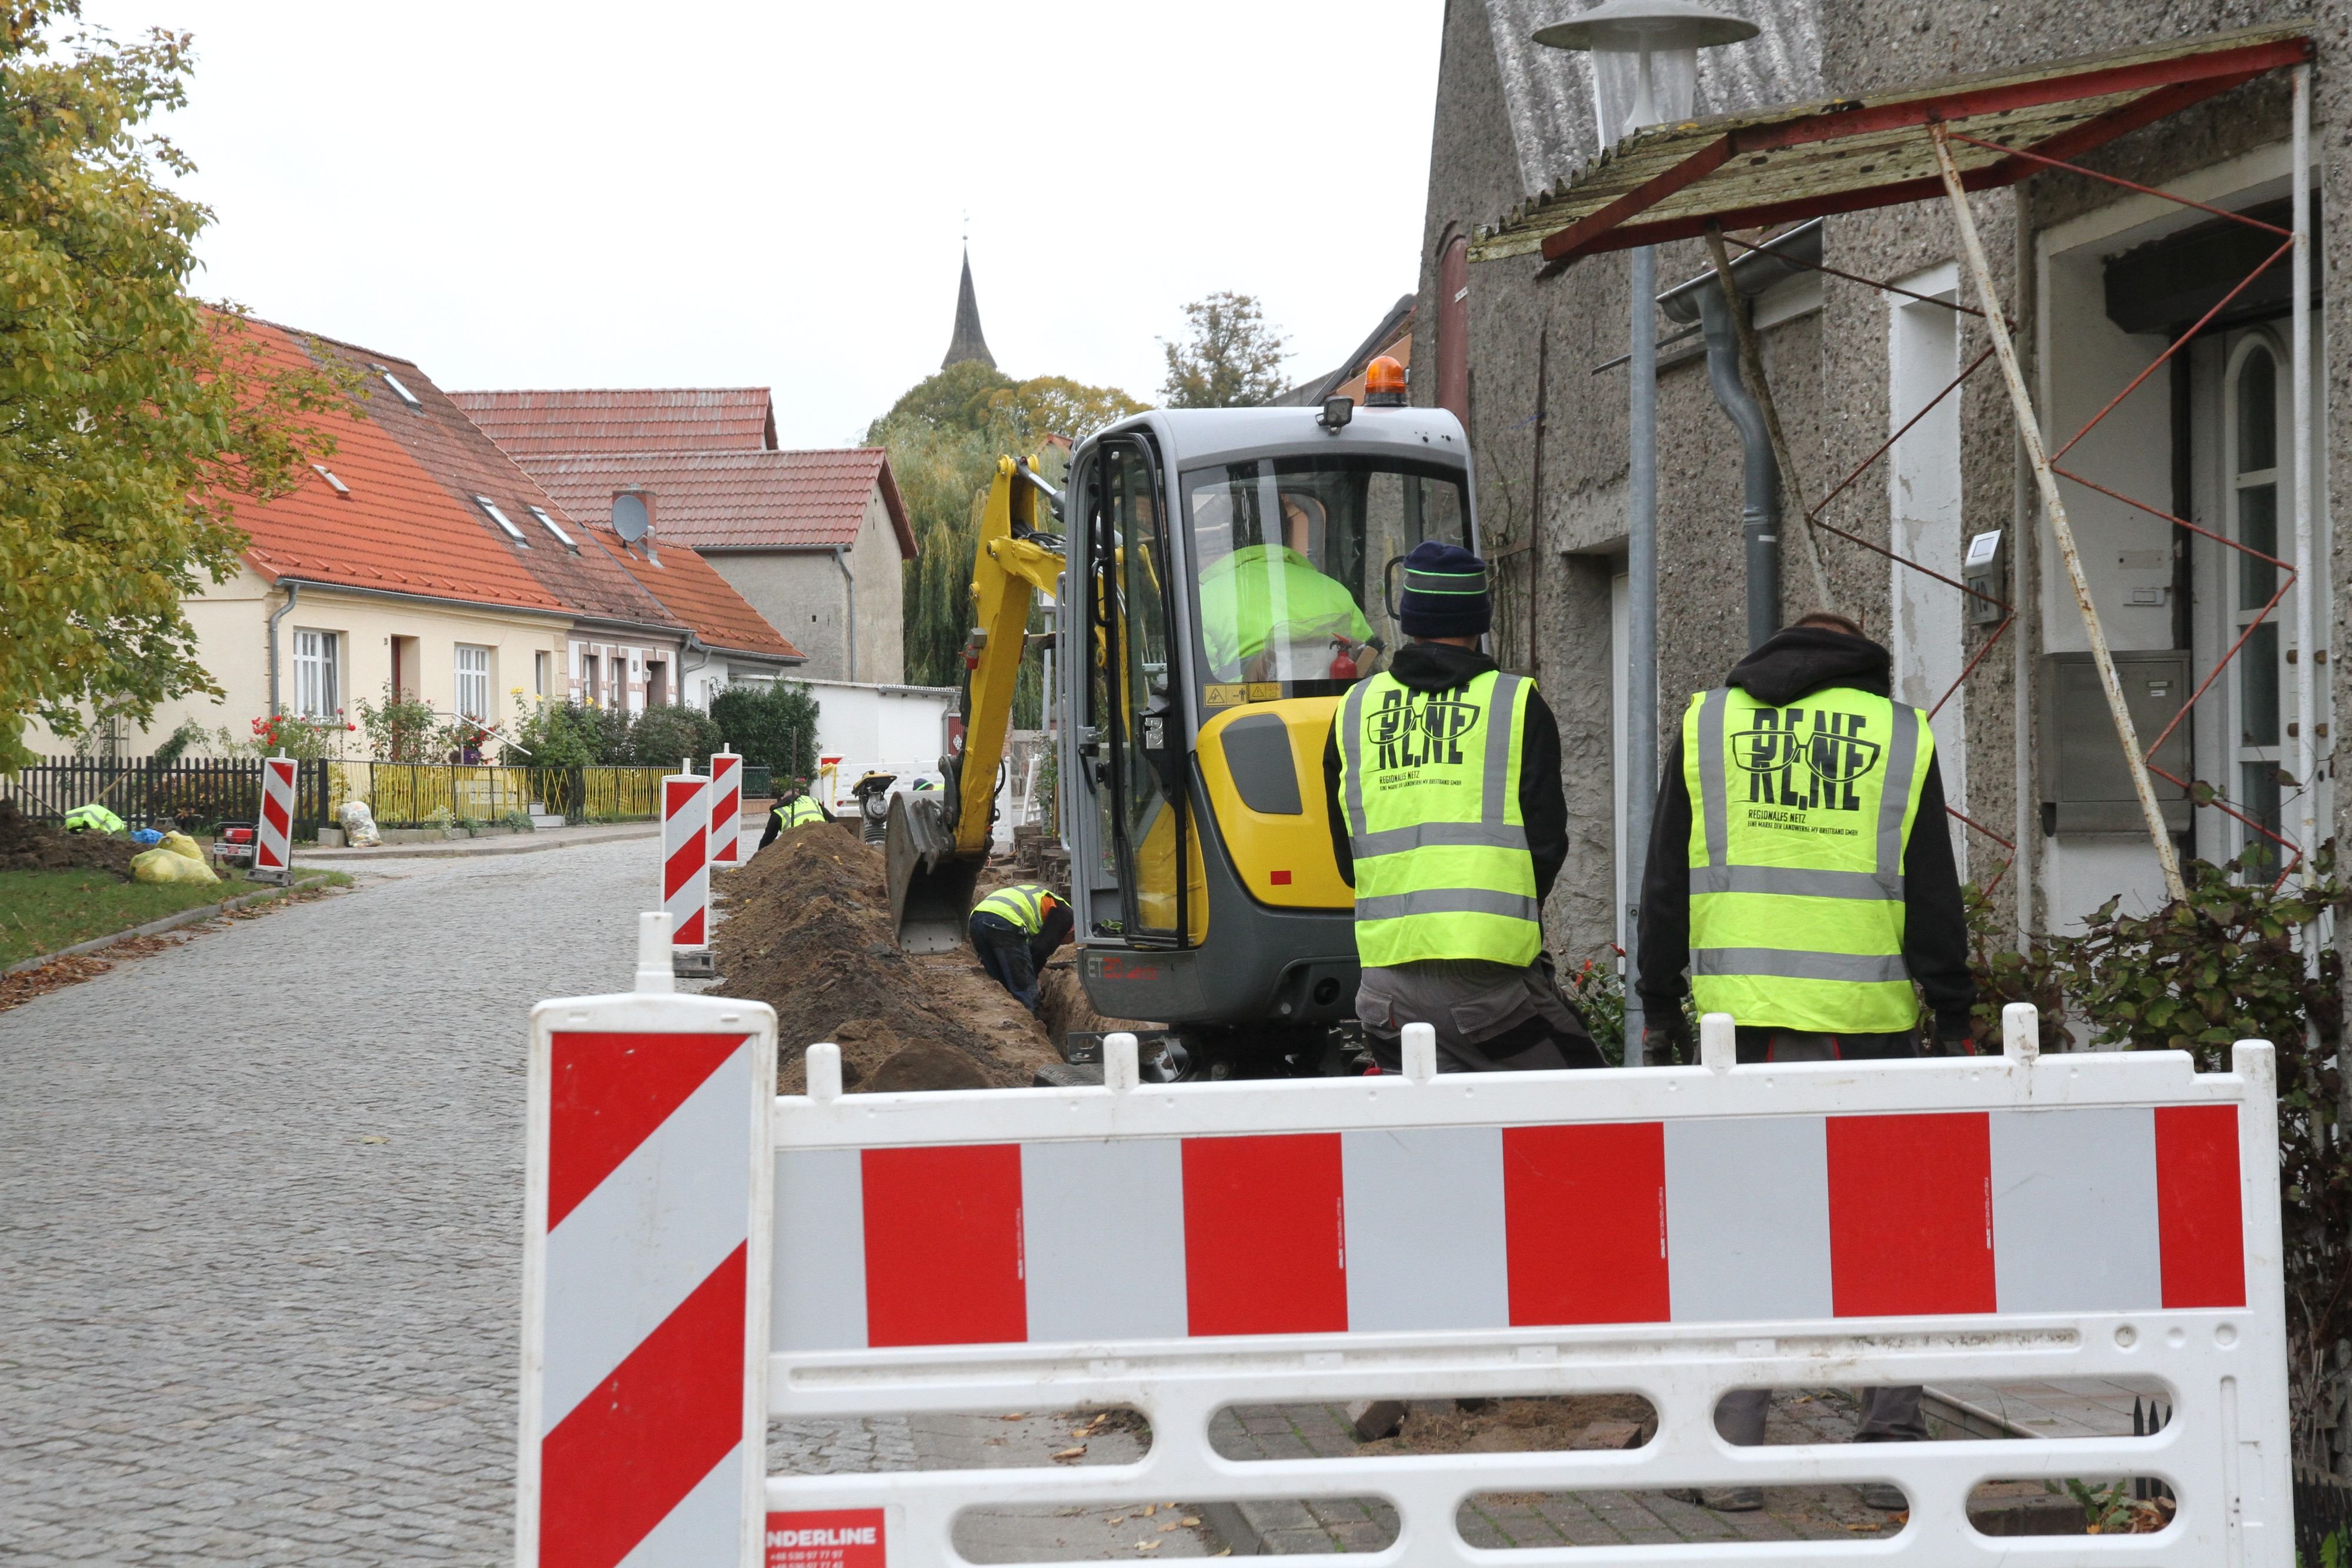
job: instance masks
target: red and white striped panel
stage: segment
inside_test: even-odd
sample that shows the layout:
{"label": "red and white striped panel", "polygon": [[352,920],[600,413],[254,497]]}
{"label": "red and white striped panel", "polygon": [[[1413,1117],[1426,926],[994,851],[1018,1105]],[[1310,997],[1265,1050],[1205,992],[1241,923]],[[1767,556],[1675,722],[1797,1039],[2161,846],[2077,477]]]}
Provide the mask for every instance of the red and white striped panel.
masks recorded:
{"label": "red and white striped panel", "polygon": [[713,869],[735,867],[739,862],[739,833],[741,805],[742,758],[730,751],[721,751],[710,757],[709,863]]}
{"label": "red and white striped panel", "polygon": [[740,1032],[598,1032],[556,1030],[548,1037],[543,1144],[533,1147],[534,1188],[545,1200],[530,1219],[541,1260],[527,1293],[522,1562],[539,1568],[614,1568],[618,1564],[736,1563],[744,1559],[746,1502],[765,1472],[763,1445],[748,1437],[763,1416],[748,1377],[754,1153],[766,1092],[754,1053],[773,1051],[760,1035]]}
{"label": "red and white striped panel", "polygon": [[930,1344],[1346,1332],[1383,1333],[1610,1323],[1739,1322],[2242,1306],[2247,1297],[2235,1107],[2199,1105],[1461,1127],[779,1152],[772,1343],[780,1353]]}
{"label": "red and white striped panel", "polygon": [[253,869],[257,873],[284,873],[290,868],[292,819],[294,814],[299,762],[291,758],[275,758],[264,759],[260,811],[257,828]]}
{"label": "red and white striped panel", "polygon": [[699,947],[708,945],[709,859],[710,827],[709,780],[698,775],[678,775],[662,779],[662,905],[670,917],[673,946]]}

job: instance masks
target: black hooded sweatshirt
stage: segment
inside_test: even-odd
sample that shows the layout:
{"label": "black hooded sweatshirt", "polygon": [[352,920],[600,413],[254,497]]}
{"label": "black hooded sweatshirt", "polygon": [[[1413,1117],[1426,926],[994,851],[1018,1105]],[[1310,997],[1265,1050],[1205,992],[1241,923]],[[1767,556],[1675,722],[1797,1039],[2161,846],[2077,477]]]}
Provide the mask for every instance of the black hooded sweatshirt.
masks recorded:
{"label": "black hooded sweatshirt", "polygon": [[[1953,858],[1938,761],[1931,757],[1904,859],[1906,918],[1903,957],[1936,1015],[1938,1036],[1949,1039],[1965,1030],[1977,991],[1969,971],[1966,921]],[[1664,760],[1642,894],[1639,923],[1639,995],[1652,1017],[1677,1013],[1689,955],[1689,850],[1693,808],[1685,782],[1680,726]],[[1726,683],[1775,706],[1788,706],[1826,686],[1891,695],[1891,655],[1874,642],[1822,627],[1803,626],[1780,632],[1734,666]]]}
{"label": "black hooded sweatshirt", "polygon": [[[1561,779],[1560,742],[1555,720],[1538,690],[1530,690],[1522,720],[1520,806],[1534,870],[1538,903],[1548,896],[1568,852],[1566,798]],[[1494,659],[1481,652],[1436,642],[1412,642],[1397,652],[1389,671],[1398,682],[1414,691],[1439,692],[1456,689],[1497,666]],[[1355,884],[1352,852],[1339,796],[1340,763],[1336,727],[1339,716],[1335,711],[1334,728],[1327,737],[1324,768],[1331,836],[1339,873],[1351,887]]]}

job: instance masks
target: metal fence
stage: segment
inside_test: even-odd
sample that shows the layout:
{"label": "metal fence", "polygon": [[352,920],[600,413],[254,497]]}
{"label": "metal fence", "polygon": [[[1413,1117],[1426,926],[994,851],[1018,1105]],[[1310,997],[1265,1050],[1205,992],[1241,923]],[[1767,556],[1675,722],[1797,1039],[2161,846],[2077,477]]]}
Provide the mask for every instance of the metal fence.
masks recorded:
{"label": "metal fence", "polygon": [[[94,802],[109,808],[130,827],[208,831],[226,821],[253,821],[259,813],[262,764],[258,758],[187,758],[159,762],[152,758],[51,758],[28,765],[13,779],[0,776],[0,799],[13,799],[27,815],[56,821],[79,806]],[[298,771],[295,836],[311,840],[321,821],[328,819],[326,764],[304,761]]]}
{"label": "metal fence", "polygon": [[366,802],[379,828],[413,828],[467,821],[494,822],[514,814],[555,814],[571,822],[656,819],[662,767],[522,767],[333,760],[324,764],[331,809],[337,811],[348,800]]}

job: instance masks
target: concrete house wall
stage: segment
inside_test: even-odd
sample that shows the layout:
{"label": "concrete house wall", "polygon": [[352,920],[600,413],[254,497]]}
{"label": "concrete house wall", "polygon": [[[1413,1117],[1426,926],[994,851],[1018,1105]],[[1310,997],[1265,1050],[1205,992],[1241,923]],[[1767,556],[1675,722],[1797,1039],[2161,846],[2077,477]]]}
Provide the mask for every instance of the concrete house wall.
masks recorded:
{"label": "concrete house wall", "polygon": [[[1628,256],[1595,255],[1541,282],[1534,257],[1471,266],[1465,345],[1481,516],[1491,549],[1537,537],[1500,570],[1496,647],[1506,664],[1536,674],[1560,720],[1571,817],[1571,852],[1546,920],[1553,945],[1570,959],[1603,955],[1621,930],[1618,811],[1627,460],[1627,370],[1594,368],[1628,351]],[[2006,393],[1990,364],[1836,505],[1827,520],[1954,572],[1965,538],[2007,529],[2020,622],[1935,721],[1951,803],[2020,847],[1992,901],[2000,930],[2064,928],[2118,890],[2143,906],[2162,891],[2144,833],[2042,833],[2050,739],[2037,732],[2042,655],[2086,645],[2016,441]],[[1787,284],[1756,306],[1767,367],[1800,473],[1785,482],[1781,617],[1791,620],[1817,599],[1798,545],[1794,496],[1820,496],[1988,344],[1977,322],[1832,277]],[[1432,403],[1440,380],[1436,277],[1448,243],[1574,172],[1594,151],[1584,62],[1527,41],[1551,11],[1522,0],[1453,5],[1444,35],[1414,358],[1413,399]],[[2039,0],[2002,6],[1925,8],[1891,0],[1729,0],[1768,29],[1762,39],[1703,56],[1702,113],[2067,58],[2118,47],[2111,12]],[[2163,349],[2165,339],[2116,329],[2101,303],[2105,258],[2201,215],[2071,175],[2047,174],[1971,201],[1998,284],[2019,311],[2018,337],[2047,431],[2062,441]],[[1717,684],[1745,649],[1740,445],[1708,390],[1703,359],[1682,345],[1662,351],[1659,388],[1660,737],[1674,735],[1687,695]],[[2090,162],[2232,210],[2286,192],[2287,78],[2281,72],[2116,142]],[[1981,646],[1990,628],[1964,624],[1956,594],[1848,543],[1822,538],[1832,601],[1895,651],[1898,697],[1927,706]],[[2174,616],[2134,591],[2166,583],[2169,526],[2069,485],[2066,496],[2110,642],[2121,649],[2170,646]],[[1827,265],[1933,295],[1954,288],[1956,235],[1940,203],[1828,218]],[[2172,392],[2161,373],[2074,455],[2084,472],[2163,507],[2172,506]],[[2132,37],[2149,40],[2286,19],[2294,6],[2202,0],[2136,11]],[[2214,366],[2200,363],[2189,430],[2198,450],[2192,517],[2210,527],[2216,514]],[[2218,658],[2230,561],[2193,559],[2193,675]],[[2315,295],[2320,472],[2339,470],[2324,402],[2347,372]],[[2226,711],[2210,696],[2200,708],[2196,776],[2231,787]],[[2329,6],[2313,110],[2315,150],[2341,142],[2347,106],[2326,70]],[[1693,240],[1659,248],[1660,291],[1707,270],[1704,246]],[[1990,882],[2009,851],[1955,824],[1967,877]],[[2192,849],[2218,860],[2238,847],[2218,813],[2200,810]],[[2321,157],[2315,212],[2338,203],[2344,174]],[[2340,275],[2343,239],[2323,224],[2327,276]],[[2345,608],[2323,591],[2323,630]]]}
{"label": "concrete house wall", "polygon": [[[698,551],[740,594],[807,656],[793,672],[811,678],[889,685],[901,684],[904,674],[901,554],[878,486],[868,497],[854,546],[838,560],[831,549],[782,549],[701,546]],[[848,623],[856,622],[854,658]]]}

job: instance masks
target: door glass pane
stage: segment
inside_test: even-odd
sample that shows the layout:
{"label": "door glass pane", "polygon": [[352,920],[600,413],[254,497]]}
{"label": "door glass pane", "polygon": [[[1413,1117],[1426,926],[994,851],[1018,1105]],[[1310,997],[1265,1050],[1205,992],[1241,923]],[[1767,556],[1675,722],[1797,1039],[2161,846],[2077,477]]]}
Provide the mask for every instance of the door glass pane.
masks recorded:
{"label": "door glass pane", "polygon": [[[2274,558],[2277,554],[2277,486],[2267,483],[2245,486],[2238,491],[2238,540],[2249,549]],[[2239,552],[2239,609],[2258,611],[2276,593],[2278,569],[2269,561]]]}
{"label": "door glass pane", "polygon": [[2275,622],[2266,622],[2252,631],[2235,662],[2240,672],[2242,746],[2268,747],[2279,744],[2281,729],[2281,693],[2278,628]]}
{"label": "door glass pane", "polygon": [[1167,602],[1170,560],[1153,468],[1141,448],[1121,444],[1105,454],[1104,469],[1115,558],[1122,732],[1117,754],[1119,768],[1126,880],[1131,893],[1129,914],[1135,930],[1173,934],[1178,928],[1177,894],[1181,874],[1181,823],[1160,764],[1181,751],[1181,710],[1175,698]]}
{"label": "door glass pane", "polygon": [[[2274,762],[2242,762],[2238,807],[2245,816],[2274,834],[2281,831],[2282,797]],[[2243,828],[2243,866],[2248,873],[2274,872],[2278,862],[2278,846],[2252,828]]]}
{"label": "door glass pane", "polygon": [[2250,351],[2241,366],[2237,389],[2237,472],[2242,475],[2275,467],[2277,441],[2276,377],[2274,361],[2267,350],[2258,347]]}

